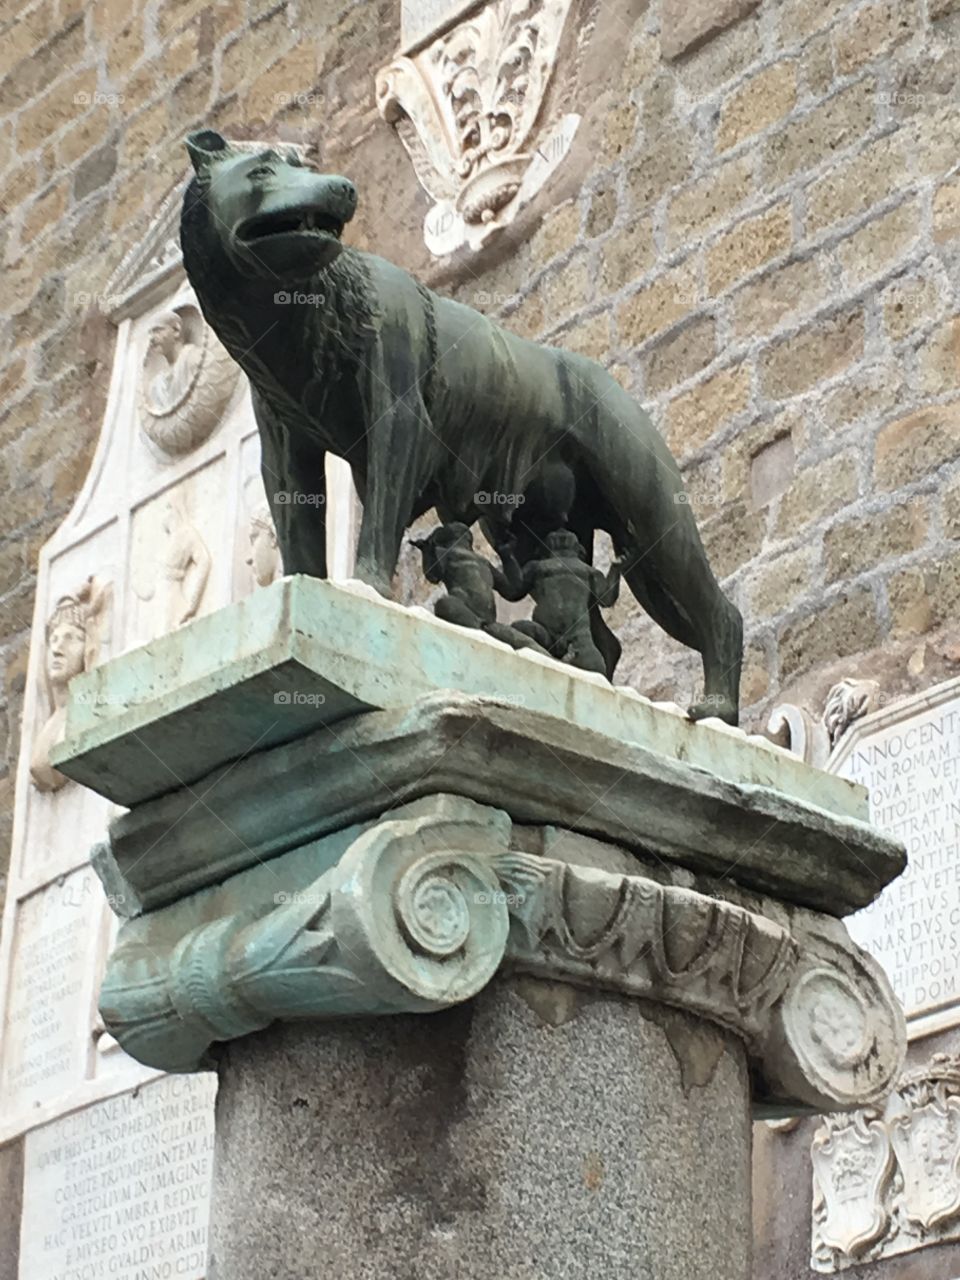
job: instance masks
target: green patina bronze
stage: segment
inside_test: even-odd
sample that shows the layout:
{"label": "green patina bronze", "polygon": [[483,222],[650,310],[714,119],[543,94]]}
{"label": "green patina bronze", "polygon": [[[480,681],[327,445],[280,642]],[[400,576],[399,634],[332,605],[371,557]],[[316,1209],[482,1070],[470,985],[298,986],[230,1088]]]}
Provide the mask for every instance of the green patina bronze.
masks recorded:
{"label": "green patina bronze", "polygon": [[[362,579],[387,595],[406,527],[434,507],[443,523],[482,524],[495,547],[514,537],[521,566],[544,555],[548,534],[569,529],[591,560],[597,530],[610,534],[628,584],[640,604],[672,637],[702,653],[706,696],[689,713],[736,722],[743,632],[739,613],[721,591],[707,560],[676,463],[646,414],[600,365],[580,355],[522,339],[465,305],[437,296],[393,263],[343,246],[340,234],[356,208],[356,190],[346,178],[310,171],[293,152],[236,150],[214,131],[202,131],[187,142],[197,176],[186,191],[181,228],[185,266],[207,320],[250,379],[262,445],[263,469],[286,571],[325,577],[324,456],[329,451],[349,462],[363,505],[356,571]],[[589,614],[592,645],[612,675],[620,647],[600,615],[602,593],[594,592]]]}

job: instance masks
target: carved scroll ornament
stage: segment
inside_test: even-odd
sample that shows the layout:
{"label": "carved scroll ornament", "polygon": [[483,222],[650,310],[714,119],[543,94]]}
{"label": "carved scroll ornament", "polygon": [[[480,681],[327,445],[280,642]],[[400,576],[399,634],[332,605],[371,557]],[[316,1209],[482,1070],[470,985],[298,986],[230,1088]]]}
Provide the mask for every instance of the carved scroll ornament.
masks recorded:
{"label": "carved scroll ornament", "polygon": [[[510,850],[512,823],[504,812],[453,796],[432,796],[387,814],[356,839],[336,864],[312,882],[251,901],[254,870],[234,877],[236,888],[210,889],[124,924],[103,985],[100,1008],[107,1028],[132,1056],[152,1067],[195,1070],[212,1044],[264,1028],[275,1019],[424,1011],[447,1007],[475,995],[502,969],[665,1003],[724,1027],[743,1039],[774,1106],[836,1109],[880,1097],[900,1070],[904,1039],[902,1016],[878,969],[849,942],[802,932],[796,935],[767,916],[687,888]],[[237,903],[218,915],[212,904]]]}

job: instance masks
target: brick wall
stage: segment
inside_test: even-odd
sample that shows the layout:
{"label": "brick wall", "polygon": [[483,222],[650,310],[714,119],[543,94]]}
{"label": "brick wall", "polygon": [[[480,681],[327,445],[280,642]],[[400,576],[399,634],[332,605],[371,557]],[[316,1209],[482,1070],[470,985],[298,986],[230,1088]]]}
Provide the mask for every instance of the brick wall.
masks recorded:
{"label": "brick wall", "polygon": [[[511,327],[603,359],[649,408],[682,464],[712,563],[745,615],[748,647],[742,696],[751,726],[762,724],[773,697],[785,693],[820,709],[828,685],[844,674],[880,675],[890,693],[932,682],[956,671],[960,619],[960,184],[960,119],[955,106],[960,73],[960,5],[941,1],[842,4],[811,0],[756,4],[663,0],[622,35],[630,51],[607,96],[605,125],[581,191],[547,216],[541,229],[497,275],[503,287],[525,281],[501,313]],[[699,676],[697,660],[662,636],[634,607],[620,606],[617,621],[628,642],[622,674],[657,696],[692,696]]]}
{"label": "brick wall", "polygon": [[[362,206],[351,235],[527,335],[546,337],[599,358],[647,405],[682,462],[712,562],[747,619],[747,657],[743,693],[751,728],[781,691],[816,704],[837,674],[879,674],[889,690],[933,682],[960,654],[950,626],[960,613],[960,113],[960,4],[955,0],[779,0],[583,0],[577,15],[577,73],[561,64],[557,89],[584,118],[571,153],[536,203],[481,254],[437,266],[425,253],[419,228],[428,206],[399,142],[373,107],[373,73],[395,51],[399,0],[343,5],[174,0],[0,1],[0,241],[7,287],[0,294],[0,459],[7,498],[0,510],[0,645],[5,676],[0,715],[0,820],[8,827],[37,550],[64,516],[83,477],[99,430],[113,341],[96,301],[110,273],[184,169],[182,135],[204,122],[244,135],[319,141],[325,164],[358,180]],[[693,697],[700,665],[624,599],[613,617],[627,644],[621,675],[655,696]]]}

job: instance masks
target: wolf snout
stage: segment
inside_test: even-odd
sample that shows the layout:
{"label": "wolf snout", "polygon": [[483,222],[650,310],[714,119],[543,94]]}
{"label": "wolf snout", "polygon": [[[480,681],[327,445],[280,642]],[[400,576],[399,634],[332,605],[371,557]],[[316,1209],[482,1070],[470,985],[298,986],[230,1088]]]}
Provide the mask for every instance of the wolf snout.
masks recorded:
{"label": "wolf snout", "polygon": [[323,195],[331,213],[338,217],[343,222],[347,222],[352,218],[357,206],[357,190],[353,183],[348,179],[338,176],[328,175],[323,177],[324,187]]}

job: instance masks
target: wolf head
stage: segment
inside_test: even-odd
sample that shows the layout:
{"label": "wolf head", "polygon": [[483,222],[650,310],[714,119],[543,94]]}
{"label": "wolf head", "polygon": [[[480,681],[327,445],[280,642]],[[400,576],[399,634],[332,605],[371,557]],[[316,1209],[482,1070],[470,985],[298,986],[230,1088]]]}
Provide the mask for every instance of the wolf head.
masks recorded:
{"label": "wolf head", "polygon": [[356,209],[357,193],[352,183],[343,177],[319,174],[303,166],[295,151],[250,150],[234,147],[212,129],[191,134],[185,141],[212,225],[228,258],[239,269],[273,282],[294,283],[306,281],[333,262],[341,251],[341,231]]}

